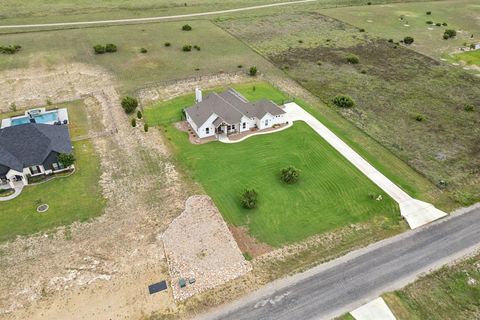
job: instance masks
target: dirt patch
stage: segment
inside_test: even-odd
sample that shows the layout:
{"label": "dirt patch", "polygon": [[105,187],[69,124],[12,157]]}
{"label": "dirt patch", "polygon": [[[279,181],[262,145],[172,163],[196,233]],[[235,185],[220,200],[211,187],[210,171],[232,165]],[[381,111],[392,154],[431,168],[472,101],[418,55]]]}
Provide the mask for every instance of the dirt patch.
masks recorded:
{"label": "dirt patch", "polygon": [[238,245],[240,249],[243,253],[248,253],[254,258],[260,256],[273,250],[273,248],[266,244],[258,242],[255,238],[249,235],[247,230],[243,227],[237,227],[230,225],[229,228]]}
{"label": "dirt patch", "polygon": [[[173,221],[161,237],[164,243],[172,282],[173,293],[175,300],[182,300],[222,284],[246,274],[251,270],[251,266],[244,258],[221,215],[216,207],[208,196],[192,196],[185,202],[185,211]],[[186,280],[186,286],[181,288],[178,281],[182,278]],[[195,283],[188,283],[191,278],[195,279]]]}

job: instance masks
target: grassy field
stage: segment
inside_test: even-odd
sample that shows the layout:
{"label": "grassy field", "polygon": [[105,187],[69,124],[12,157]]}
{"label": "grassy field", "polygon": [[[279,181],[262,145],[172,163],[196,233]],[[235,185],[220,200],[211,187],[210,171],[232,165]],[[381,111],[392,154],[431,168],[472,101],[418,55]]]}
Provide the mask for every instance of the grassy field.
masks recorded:
{"label": "grassy field", "polygon": [[[43,65],[49,67],[59,64],[77,62],[100,66],[114,75],[124,91],[132,91],[151,82],[187,78],[208,74],[240,71],[239,65],[246,67],[257,65],[259,69],[264,71],[271,66],[247,46],[210,22],[205,20],[196,21],[161,23],[141,25],[106,27],[0,35],[0,44],[20,44],[23,48],[15,55],[3,55],[0,61],[0,70]],[[118,48],[118,52],[99,55],[95,55],[92,48],[95,44],[115,43]],[[199,45],[200,51],[194,49],[190,52],[182,52],[183,45]],[[193,27],[193,31],[182,31],[181,26],[188,23]],[[171,42],[171,47],[165,47],[164,42]],[[146,48],[149,52],[141,53],[140,48]]]}
{"label": "grassy field", "polygon": [[477,50],[473,51],[465,52],[453,55],[453,59],[456,61],[462,61],[466,63],[468,65],[473,65],[480,66],[480,50]]}
{"label": "grassy field", "polygon": [[[26,1],[4,0],[0,8],[0,14],[2,18],[2,24],[18,24],[75,21],[101,20],[174,15],[210,11],[214,11],[235,8],[280,2],[285,2],[285,0],[195,0],[183,1],[161,0],[141,0],[137,1],[119,0],[102,1],[86,0],[71,0],[49,1],[36,0]],[[365,5],[366,1],[360,0],[318,0],[318,6],[325,7],[330,7],[354,5]],[[372,0],[372,3],[396,2],[400,0]],[[298,7],[306,5],[300,3]]]}
{"label": "grassy field", "polygon": [[[352,109],[337,110],[340,114],[390,150],[400,158],[439,186],[446,180],[446,190],[460,203],[466,205],[480,200],[479,171],[479,130],[480,80],[456,68],[446,66],[413,51],[383,40],[371,39],[357,29],[340,25],[335,21],[327,28],[330,18],[324,19],[316,14],[296,16],[299,30],[311,29],[318,30],[317,39],[318,46],[306,46],[305,41],[295,46],[290,41],[288,50],[273,52],[267,49],[273,45],[263,46],[262,43],[283,43],[288,42],[276,32],[262,26],[275,17],[260,17],[255,20],[249,18],[225,21],[219,24],[228,27],[231,32],[266,56],[310,91],[329,104],[336,94],[349,94],[356,102],[357,106]],[[328,39],[334,31],[350,33],[351,38],[345,37],[332,44]],[[350,64],[345,60],[348,54],[358,55],[360,64]],[[464,104],[473,104],[477,108],[472,113],[464,110]],[[297,37],[304,38],[302,30]],[[417,116],[423,121],[416,121]]]}
{"label": "grassy field", "polygon": [[[200,182],[208,194],[212,197],[227,221],[232,224],[246,226],[251,234],[261,241],[276,246],[303,239],[311,235],[327,231],[350,223],[365,222],[376,217],[383,217],[388,225],[397,225],[401,220],[396,203],[387,196],[305,124],[299,123],[284,131],[268,135],[253,137],[237,144],[230,145],[214,142],[202,145],[192,145],[188,140],[186,134],[167,124],[174,114],[178,114],[188,101],[193,102],[193,95],[174,99],[155,106],[145,111],[146,120],[150,121],[152,116],[164,126],[166,136],[171,142],[173,151],[182,168],[196,180]],[[264,82],[234,86],[250,100],[269,97],[281,103],[286,97]],[[240,192],[246,187],[254,187],[259,194],[258,208],[252,210],[243,209],[239,203]],[[279,179],[279,171],[284,167],[291,164],[303,171],[298,185],[284,185]],[[379,202],[369,198],[368,193],[383,194],[384,200]],[[165,118],[161,115],[165,111]]]}
{"label": "grassy field", "polygon": [[452,266],[445,267],[440,270],[422,278],[401,290],[384,295],[385,300],[398,320],[425,319],[437,320],[462,319],[477,319],[480,312],[480,257],[478,255]]}
{"label": "grassy field", "polygon": [[[465,43],[480,43],[480,21],[477,16],[480,9],[479,1],[471,0],[451,0],[445,1],[410,3],[402,3],[385,5],[363,6],[348,8],[336,8],[320,10],[321,13],[365,29],[369,34],[396,41],[400,41],[406,36],[412,36],[415,40],[411,48],[424,54],[438,58],[443,57],[456,50]],[[447,41],[442,38],[443,32],[450,28],[459,31],[456,38]],[[437,26],[434,24],[446,22],[447,26]],[[426,21],[432,21],[433,25],[426,24]],[[431,11],[431,15],[427,15],[426,11]]]}
{"label": "grassy field", "polygon": [[[34,186],[25,187],[20,195],[15,199],[5,202],[0,202],[0,242],[12,239],[18,235],[27,235],[46,230],[63,225],[67,225],[75,221],[84,221],[101,214],[104,206],[104,202],[98,182],[101,173],[99,160],[89,139],[73,143],[75,155],[77,159],[76,165],[76,171],[72,176],[62,177]],[[67,107],[71,123],[69,127],[72,138],[88,134],[88,120],[83,101],[75,101],[51,106],[52,107]],[[49,205],[48,213],[40,214],[36,212],[37,205],[45,203]],[[20,111],[0,114],[0,119],[23,113]]]}

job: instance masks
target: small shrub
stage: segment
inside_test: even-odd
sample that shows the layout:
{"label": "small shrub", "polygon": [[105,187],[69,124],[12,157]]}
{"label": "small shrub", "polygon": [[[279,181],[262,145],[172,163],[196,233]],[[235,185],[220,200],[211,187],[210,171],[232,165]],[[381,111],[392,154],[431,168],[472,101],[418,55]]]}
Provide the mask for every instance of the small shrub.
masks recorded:
{"label": "small shrub", "polygon": [[148,124],[146,122],[144,125],[144,132],[148,132],[149,128]]}
{"label": "small shrub", "polygon": [[431,11],[427,11],[426,14],[427,15],[431,15]]}
{"label": "small shrub", "polygon": [[244,252],[242,253],[245,259],[245,260],[250,261],[253,259],[253,258],[249,252]]}
{"label": "small shrub", "polygon": [[140,51],[140,53],[146,53],[149,51],[145,48],[141,48]]}
{"label": "small shrub", "polygon": [[444,40],[448,40],[450,38],[449,35],[445,34],[443,34],[443,38]]}
{"label": "small shrub", "polygon": [[443,21],[442,26],[447,26],[448,25],[445,21],[444,23]]}
{"label": "small shrub", "polygon": [[141,111],[139,109],[137,112],[137,117],[138,119],[142,119],[143,116]]}
{"label": "small shrub", "polygon": [[403,40],[405,44],[409,45],[413,43],[414,42],[414,38],[410,36],[405,36]]}
{"label": "small shrub", "polygon": [[243,64],[242,66],[241,64],[236,67],[240,69],[243,68]]}
{"label": "small shrub", "polygon": [[393,43],[394,42],[393,39],[389,38],[391,39],[388,39],[389,44],[390,43]]}
{"label": "small shrub", "polygon": [[346,58],[347,62],[351,64],[358,64],[360,62],[359,57],[353,54],[349,54]]}
{"label": "small shrub", "polygon": [[192,47],[198,51],[202,50],[201,49],[198,45],[195,45]]}
{"label": "small shrub", "polygon": [[132,127],[136,127],[136,120],[137,119],[133,118],[131,120],[131,125]]}
{"label": "small shrub", "polygon": [[371,2],[367,2],[367,5],[371,5],[373,3]]}
{"label": "small shrub", "polygon": [[22,47],[19,45],[11,45],[7,46],[0,46],[0,53],[5,54],[14,54],[18,52]]}
{"label": "small shrub", "polygon": [[300,174],[300,170],[292,166],[288,166],[290,167],[283,168],[281,171],[281,173],[280,177],[282,181],[289,184],[293,184],[297,182]]}
{"label": "small shrub", "polygon": [[10,111],[14,112],[17,111],[17,107],[15,103],[13,101],[10,105]]}
{"label": "small shrub", "polygon": [[106,50],[105,46],[98,44],[93,47],[95,55],[96,54],[103,54],[107,51]]}
{"label": "small shrub", "polygon": [[182,47],[182,51],[186,52],[190,52],[192,50],[192,46],[190,45],[185,45]]}
{"label": "small shrub", "polygon": [[360,72],[361,74],[365,74],[368,72],[365,70],[361,70]]}
{"label": "small shrub", "polygon": [[365,29],[364,28],[360,28],[359,31],[360,32],[365,32]]}
{"label": "small shrub", "polygon": [[58,162],[62,164],[64,167],[68,167],[73,164],[74,164],[75,160],[76,160],[74,154],[60,153],[57,157]]}
{"label": "small shrub", "polygon": [[253,189],[245,189],[242,194],[241,197],[241,203],[244,208],[248,209],[252,209],[256,207],[257,203],[257,199],[258,195],[256,191]]}
{"label": "small shrub", "polygon": [[258,71],[256,66],[251,66],[249,70],[249,75],[252,76],[256,76]]}
{"label": "small shrub", "polygon": [[[456,34],[456,30],[452,29],[446,29],[444,33],[444,38],[444,39],[447,39],[455,37],[457,33]],[[446,38],[445,37],[446,35],[448,37]]]}
{"label": "small shrub", "polygon": [[170,47],[171,45],[171,43],[169,42],[165,42],[164,45],[166,47]]}
{"label": "small shrub", "polygon": [[108,43],[110,44],[106,44],[105,49],[106,52],[111,53],[112,53],[117,51],[117,46],[114,44]]}
{"label": "small shrub", "polygon": [[419,122],[421,122],[425,120],[425,117],[421,114],[416,114],[415,116],[415,120]]}
{"label": "small shrub", "polygon": [[186,24],[187,25],[183,25],[182,28],[183,31],[191,31],[192,29],[192,27],[190,25]]}
{"label": "small shrub", "polygon": [[336,107],[346,108],[350,108],[355,106],[355,102],[354,101],[350,96],[344,95],[338,95],[334,97],[332,101],[334,105],[338,106]]}
{"label": "small shrub", "polygon": [[302,44],[303,42],[303,40],[298,40],[298,43]]}
{"label": "small shrub", "polygon": [[471,104],[465,104],[464,106],[464,110],[468,112],[470,112],[474,111],[474,106]]}
{"label": "small shrub", "polygon": [[438,22],[434,24],[437,26],[441,26],[441,23]]}
{"label": "small shrub", "polygon": [[255,93],[256,89],[256,87],[255,84],[252,88],[252,92],[253,90]]}
{"label": "small shrub", "polygon": [[138,105],[138,102],[136,98],[130,96],[126,96],[122,99],[121,104],[121,105],[124,110],[127,114],[130,114],[134,112]]}
{"label": "small shrub", "polygon": [[433,24],[433,21],[426,21],[426,24],[431,24],[429,25]]}

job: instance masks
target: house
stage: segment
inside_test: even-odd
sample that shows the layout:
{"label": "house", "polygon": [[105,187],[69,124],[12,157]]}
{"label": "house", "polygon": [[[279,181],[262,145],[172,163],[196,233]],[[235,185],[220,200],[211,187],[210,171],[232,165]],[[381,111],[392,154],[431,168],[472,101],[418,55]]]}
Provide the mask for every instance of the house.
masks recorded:
{"label": "house", "polygon": [[10,184],[13,189],[13,182],[19,181],[24,184],[28,184],[28,177],[33,177],[42,175],[46,175],[71,169],[71,168],[64,168],[58,161],[57,156],[61,153],[71,153],[73,149],[69,133],[67,126],[35,123],[25,124],[7,127],[0,130],[0,185]]}
{"label": "house", "polygon": [[250,102],[238,92],[232,89],[222,93],[211,93],[203,99],[201,90],[196,88],[196,104],[190,107],[185,109],[186,119],[199,138],[205,138],[214,136],[218,138],[221,135],[227,135],[244,132],[254,129],[260,130],[269,128],[286,122],[284,115],[286,112],[270,100],[261,100],[254,102]]}

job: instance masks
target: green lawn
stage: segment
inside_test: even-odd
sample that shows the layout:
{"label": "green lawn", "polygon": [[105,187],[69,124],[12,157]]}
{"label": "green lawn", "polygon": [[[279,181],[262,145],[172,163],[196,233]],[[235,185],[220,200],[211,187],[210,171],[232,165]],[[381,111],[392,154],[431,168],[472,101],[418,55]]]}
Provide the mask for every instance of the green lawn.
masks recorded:
{"label": "green lawn", "polygon": [[[75,165],[77,170],[72,176],[58,178],[39,185],[25,187],[20,196],[10,201],[0,203],[0,241],[10,240],[19,235],[27,235],[59,226],[67,225],[75,221],[85,221],[102,213],[105,202],[102,196],[98,182],[101,173],[99,160],[89,139],[73,143],[77,160]],[[45,203],[49,204],[49,209],[46,213],[40,214],[36,212],[37,205]]]}
{"label": "green lawn", "polygon": [[[181,79],[222,72],[234,72],[243,70],[237,67],[241,65],[245,68],[256,64],[260,70],[264,71],[272,67],[264,59],[256,54],[247,46],[207,20],[172,22],[77,29],[0,35],[0,44],[18,44],[23,47],[18,53],[11,55],[2,55],[0,62],[0,70],[39,66],[53,67],[58,64],[83,63],[100,67],[114,75],[122,90],[131,92],[150,83],[159,81]],[[118,48],[118,52],[95,55],[92,48],[95,44],[115,43]],[[182,52],[183,45],[199,45],[200,51],[194,49],[190,52]],[[182,25],[188,23],[193,27],[193,31],[181,31]],[[140,48],[146,48],[149,52],[141,53]],[[164,46],[166,42],[172,43],[170,47]]]}
{"label": "green lawn", "polygon": [[[424,319],[439,320],[446,320],[455,319],[462,320],[477,319],[480,312],[480,269],[478,264],[480,260],[480,256],[478,255],[460,262],[455,265],[445,267],[422,278],[400,290],[384,295],[385,300],[398,320],[420,320]],[[468,283],[469,279],[475,283]]]}
{"label": "green lawn", "polygon": [[[260,241],[276,246],[295,241],[348,224],[367,221],[377,215],[384,215],[394,223],[398,223],[400,216],[395,202],[389,198],[377,187],[304,123],[297,123],[292,128],[273,134],[254,137],[237,144],[226,144],[215,142],[202,145],[192,145],[188,140],[186,134],[170,126],[165,133],[177,148],[176,157],[183,167],[199,182],[213,199],[228,222],[237,225],[246,225],[250,233]],[[239,204],[242,189],[254,187],[259,195],[258,207],[253,210],[243,209]],[[300,181],[294,185],[286,185],[279,180],[279,170],[289,165],[294,165],[302,171]],[[369,198],[368,193],[383,194],[384,200],[376,201]]]}
{"label": "green lawn", "polygon": [[465,52],[453,55],[453,59],[457,61],[463,61],[468,65],[475,65],[480,66],[480,50],[477,50],[473,51]]}
{"label": "green lawn", "polygon": [[[163,124],[163,125],[182,120],[182,109],[194,105],[194,94],[192,93],[171,100],[160,102],[145,108],[144,112],[146,122],[151,126]],[[248,83],[233,85],[232,87],[243,94],[248,100],[253,101],[264,99],[266,97],[278,104],[283,104],[288,98],[288,96],[273,88],[267,82],[251,82],[253,83]],[[220,92],[226,90],[228,87],[219,87],[212,90],[204,90],[203,94],[206,95],[213,91]]]}
{"label": "green lawn", "polygon": [[[227,221],[232,224],[247,226],[249,232],[259,240],[274,246],[301,240],[309,236],[349,224],[368,221],[376,217],[384,217],[389,225],[397,225],[401,219],[396,203],[386,195],[304,123],[297,123],[291,128],[274,134],[252,137],[240,143],[228,144],[213,142],[202,145],[193,145],[188,141],[186,133],[180,131],[168,124],[180,119],[182,108],[193,103],[193,95],[188,95],[155,105],[145,110],[145,119],[149,122],[162,124],[167,139],[171,141],[172,150],[184,170],[203,186],[206,192],[212,197]],[[272,87],[268,83],[260,82],[232,86],[249,99],[271,98],[278,103],[285,101],[288,97]],[[242,209],[238,201],[243,188],[254,187],[259,194],[258,208],[251,210]],[[287,165],[294,165],[302,171],[300,181],[295,185],[286,185],[279,180],[279,171]],[[376,201],[369,198],[369,193],[382,194],[385,200]]]}

